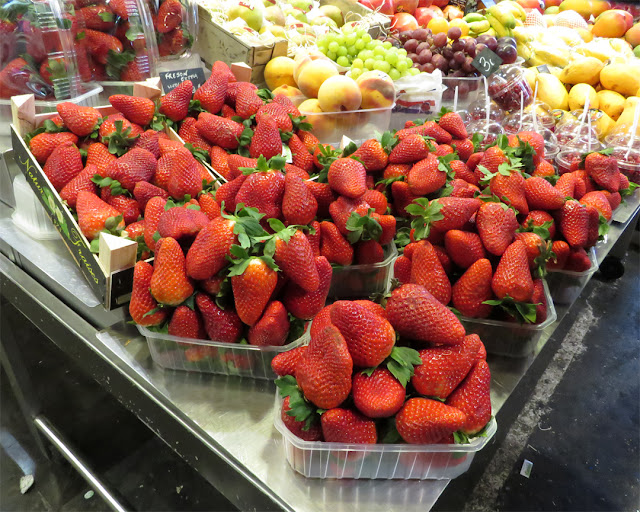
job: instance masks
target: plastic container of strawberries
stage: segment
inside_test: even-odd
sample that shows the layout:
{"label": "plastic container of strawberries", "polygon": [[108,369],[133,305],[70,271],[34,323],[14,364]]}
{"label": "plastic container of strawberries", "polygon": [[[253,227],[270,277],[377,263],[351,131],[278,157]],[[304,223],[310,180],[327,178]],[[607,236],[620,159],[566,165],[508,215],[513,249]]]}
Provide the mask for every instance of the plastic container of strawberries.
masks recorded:
{"label": "plastic container of strawberries", "polygon": [[384,247],[384,261],[373,264],[352,265],[346,266],[337,266],[333,267],[332,282],[328,297],[332,299],[336,299],[359,298],[368,297],[374,294],[385,293],[388,289],[393,269],[394,262],[398,255],[395,244],[391,243]]}
{"label": "plastic container of strawberries", "polygon": [[193,0],[145,0],[152,15],[159,57],[161,61],[168,60],[185,59],[190,56],[198,34],[198,4]]}
{"label": "plastic container of strawberries", "polygon": [[476,453],[486,446],[497,430],[496,420],[492,418],[485,430],[484,435],[473,438],[469,444],[432,444],[428,445],[396,444],[351,444],[316,441],[304,441],[293,434],[284,424],[281,419],[281,398],[276,394],[274,425],[283,438],[284,451],[288,462],[293,469],[308,478],[363,479],[411,479],[415,480],[456,478],[468,470]]}
{"label": "plastic container of strawberries", "polygon": [[591,277],[599,268],[595,247],[591,247],[588,252],[589,258],[591,262],[591,266],[587,271],[579,272],[564,270],[548,269],[547,279],[549,286],[551,295],[555,303],[563,305],[571,305],[579,296],[585,285]]}
{"label": "plastic container of strawberries", "polygon": [[21,174],[15,177],[13,181],[13,191],[16,205],[15,210],[11,217],[14,224],[31,237],[38,240],[55,240],[61,238],[49,217],[23,175]]}
{"label": "plastic container of strawberries", "polygon": [[525,357],[532,354],[545,329],[557,320],[557,315],[547,280],[543,280],[544,291],[547,304],[547,318],[539,324],[530,324],[487,319],[461,317],[460,319],[468,334],[474,333],[479,335],[483,342],[488,353],[498,355],[515,358]]}
{"label": "plastic container of strawberries", "polygon": [[152,331],[142,326],[137,326],[139,331],[147,340],[151,356],[155,363],[164,368],[176,370],[238,376],[259,379],[274,380],[278,378],[271,368],[271,361],[277,355],[309,343],[309,331],[310,321],[305,326],[305,333],[297,339],[283,346],[260,346],[212,341],[178,337]]}

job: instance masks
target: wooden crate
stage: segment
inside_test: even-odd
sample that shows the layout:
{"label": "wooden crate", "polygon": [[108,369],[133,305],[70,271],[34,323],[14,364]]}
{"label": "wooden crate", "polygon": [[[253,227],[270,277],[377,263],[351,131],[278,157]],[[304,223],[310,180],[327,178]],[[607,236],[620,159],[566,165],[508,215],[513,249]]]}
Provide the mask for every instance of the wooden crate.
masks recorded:
{"label": "wooden crate", "polygon": [[[372,10],[361,4],[356,0],[319,0],[320,5],[332,5],[338,7],[346,18],[349,13],[354,13],[363,16],[371,14]],[[370,27],[369,32],[374,39],[381,35],[388,33],[390,27],[391,21],[388,16],[384,16],[386,21],[378,25],[374,25]],[[356,21],[359,17],[355,17],[352,19],[347,19],[347,21]]]}
{"label": "wooden crate", "polygon": [[287,56],[288,44],[286,40],[279,40],[272,46],[257,46],[249,44],[224,28],[211,18],[211,13],[199,5],[199,32],[195,50],[209,67],[218,59],[230,65],[237,62],[242,62],[251,67],[251,82],[255,84],[260,85],[264,83],[264,68],[271,59],[280,56]]}

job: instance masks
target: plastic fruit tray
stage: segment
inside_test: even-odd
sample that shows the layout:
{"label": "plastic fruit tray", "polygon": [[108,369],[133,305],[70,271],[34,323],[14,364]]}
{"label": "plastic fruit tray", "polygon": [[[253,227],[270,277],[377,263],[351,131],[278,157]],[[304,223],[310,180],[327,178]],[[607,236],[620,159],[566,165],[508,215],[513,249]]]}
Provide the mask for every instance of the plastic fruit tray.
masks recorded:
{"label": "plastic fruit tray", "polygon": [[577,299],[585,285],[593,274],[598,270],[599,266],[596,255],[595,247],[591,247],[588,253],[591,264],[591,268],[583,272],[579,272],[564,270],[556,270],[550,269],[547,278],[549,284],[551,295],[555,303],[565,305],[571,305]]}
{"label": "plastic fruit tray", "polygon": [[387,292],[390,280],[394,262],[398,254],[395,244],[391,243],[384,247],[385,258],[381,263],[344,266],[342,267],[338,266],[333,268],[332,282],[328,297],[335,299],[341,299],[361,297],[368,297],[374,294]]}
{"label": "plastic fruit tray", "polygon": [[547,281],[543,281],[545,296],[547,303],[547,317],[544,322],[537,324],[522,324],[514,322],[487,319],[460,317],[462,322],[468,334],[475,333],[479,335],[483,342],[488,353],[510,357],[525,357],[532,354],[544,330],[550,325],[557,320],[557,315]]}
{"label": "plastic fruit tray", "polygon": [[308,478],[365,479],[453,479],[467,471],[476,453],[486,446],[496,432],[497,426],[495,419],[491,419],[483,437],[476,437],[468,444],[441,444],[421,445],[399,444],[353,444],[305,441],[292,434],[281,420],[281,398],[276,394],[274,426],[282,434],[286,459],[294,470]]}
{"label": "plastic fruit tray", "polygon": [[40,240],[57,240],[60,236],[51,221],[49,217],[23,175],[19,175],[14,178],[13,187],[16,208],[12,216],[12,222],[27,234],[33,238]]}
{"label": "plastic fruit tray", "polygon": [[271,361],[278,354],[298,347],[307,344],[309,340],[308,328],[311,323],[307,323],[304,334],[298,339],[283,346],[257,346],[178,337],[152,331],[142,326],[137,326],[139,331],[147,340],[152,358],[154,362],[164,368],[170,369],[228,375],[233,375],[260,379],[275,380],[277,377],[271,368]]}

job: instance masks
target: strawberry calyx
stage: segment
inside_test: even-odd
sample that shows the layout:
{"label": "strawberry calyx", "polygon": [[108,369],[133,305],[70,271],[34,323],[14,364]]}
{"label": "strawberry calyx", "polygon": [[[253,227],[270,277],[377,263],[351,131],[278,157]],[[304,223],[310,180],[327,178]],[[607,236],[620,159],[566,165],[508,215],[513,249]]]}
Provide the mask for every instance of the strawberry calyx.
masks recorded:
{"label": "strawberry calyx", "polygon": [[553,221],[546,221],[539,225],[534,224],[533,220],[529,219],[527,223],[520,226],[515,232],[521,233],[526,232],[531,232],[536,234],[544,240],[550,240],[550,235],[549,228],[553,225]]}
{"label": "strawberry calyx", "polygon": [[433,120],[434,121],[438,123],[439,123],[440,120],[445,114],[453,112],[453,110],[446,108],[448,107],[443,106],[440,111]]}
{"label": "strawberry calyx", "polygon": [[238,245],[233,245],[230,249],[231,256],[230,260],[232,264],[229,268],[227,276],[230,277],[242,275],[247,269],[251,262],[259,259],[265,262],[272,270],[276,271],[280,270],[273,258],[265,255],[260,256],[250,255],[248,250]]}
{"label": "strawberry calyx", "polygon": [[288,115],[292,121],[293,128],[293,132],[297,132],[299,130],[307,131],[311,131],[314,127],[306,120],[306,116],[303,115],[299,116],[295,116],[289,112]]}
{"label": "strawberry calyx", "polygon": [[507,294],[504,299],[495,299],[484,301],[483,304],[500,307],[502,309],[509,315],[513,317],[521,323],[526,323],[533,324],[536,320],[536,306],[540,305],[540,303],[536,304],[516,301]]}
{"label": "strawberry calyx", "polygon": [[412,242],[410,235],[410,228],[406,227],[403,227],[397,230],[394,238],[394,242],[400,254],[404,253],[404,248],[410,243]]}
{"label": "strawberry calyx", "polygon": [[350,232],[347,236],[348,241],[352,244],[354,244],[359,241],[372,240],[378,241],[382,233],[382,228],[379,222],[371,216],[375,209],[370,208],[365,216],[363,216],[354,211],[349,217],[346,224],[346,229]]}
{"label": "strawberry calyx", "polygon": [[609,223],[605,217],[601,214],[599,214],[599,215],[598,234],[599,232],[598,240],[602,240],[606,237],[605,236],[609,231],[610,227]]}
{"label": "strawberry calyx", "polygon": [[[389,371],[405,388],[413,375],[415,367],[423,363],[417,350],[408,347],[394,346],[390,355],[379,365],[387,368]],[[367,376],[371,376],[377,367],[364,369],[362,373]]]}
{"label": "strawberry calyx", "polygon": [[400,176],[396,176],[389,178],[380,180],[374,184],[377,186],[379,185],[383,185],[386,187],[385,188],[392,184],[393,182],[400,181],[406,181],[406,176],[404,175],[398,175]]}
{"label": "strawberry calyx", "polygon": [[328,182],[328,172],[330,167],[333,162],[342,156],[342,151],[334,149],[329,145],[321,143],[317,145],[318,150],[319,148],[320,153],[317,158],[322,168],[318,174],[318,182],[324,183]]}
{"label": "strawberry calyx", "polygon": [[[122,214],[117,216],[107,218],[105,222],[105,228],[101,232],[107,233],[116,236],[120,237],[124,229],[117,227],[123,222],[123,218]],[[92,253],[99,254],[99,236],[90,241],[90,249]]]}
{"label": "strawberry calyx", "polygon": [[474,152],[478,152],[482,147],[482,142],[484,141],[484,137],[481,132],[477,132],[472,135],[471,140],[472,143],[474,148]]}
{"label": "strawberry calyx", "polygon": [[640,185],[636,184],[637,183],[630,182],[628,187],[619,191],[619,192],[622,197],[627,196],[633,195],[633,194],[638,187],[640,187]]}
{"label": "strawberry calyx", "polygon": [[263,155],[259,155],[261,156],[257,159],[256,168],[240,167],[239,170],[245,175],[249,175],[257,172],[261,172],[282,171],[285,167],[286,163],[286,159],[280,155],[272,157],[268,162]]}
{"label": "strawberry calyx", "polygon": [[443,205],[436,200],[430,201],[426,198],[419,198],[414,200],[411,204],[406,207],[406,212],[415,217],[411,220],[411,226],[414,230],[414,239],[417,241],[428,237],[430,232],[431,223],[437,221],[444,219],[444,215],[441,212]]}
{"label": "strawberry calyx", "polygon": [[[114,122],[115,130],[107,136],[102,137],[102,142],[108,145],[109,152],[118,156],[124,155],[136,141],[138,137],[137,135],[132,137],[130,135],[133,127],[129,126],[123,131],[123,120],[119,119]],[[91,138],[97,138],[98,136],[97,129],[98,131],[99,126],[97,126],[95,131],[91,134]]]}
{"label": "strawberry calyx", "polygon": [[447,174],[447,179],[451,180],[455,178],[455,174],[450,164],[453,160],[459,160],[459,155],[455,152],[445,155],[436,157],[439,162],[438,166],[438,170]]}
{"label": "strawberry calyx", "polygon": [[305,424],[301,429],[307,431],[320,420],[320,416],[325,410],[319,409],[306,399],[298,386],[295,377],[289,375],[278,378],[275,383],[278,388],[280,395],[283,399],[289,397],[289,410],[286,414]]}
{"label": "strawberry calyx", "polygon": [[540,278],[545,277],[547,273],[546,264],[551,258],[555,258],[556,256],[552,249],[552,242],[549,240],[543,240],[543,244],[539,248],[539,254],[534,260],[534,269],[531,275],[535,278],[538,277]]}
{"label": "strawberry calyx", "polygon": [[66,127],[58,125],[49,119],[46,119],[42,125],[35,130],[27,134],[24,138],[27,145],[28,146],[32,138],[42,133],[56,133],[67,132],[69,131]]}
{"label": "strawberry calyx", "polygon": [[[265,216],[255,208],[245,207],[243,203],[240,203],[236,206],[236,210],[233,216],[222,212],[221,216],[226,219],[234,222],[234,234],[238,235],[238,240],[240,244],[240,248],[246,251],[252,248],[256,249],[264,244],[256,242],[261,242],[261,238],[268,234],[259,222]],[[224,201],[221,207],[221,211],[224,212]]]}
{"label": "strawberry calyx", "polygon": [[184,146],[189,150],[196,159],[202,163],[207,163],[209,155],[206,151],[198,147],[196,147],[192,144],[187,142]]}
{"label": "strawberry calyx", "polygon": [[110,49],[107,55],[107,63],[105,67],[105,70],[108,76],[116,80],[120,79],[122,71],[127,65],[135,60],[136,56],[135,52],[132,50],[127,50],[120,53]]}
{"label": "strawberry calyx", "polygon": [[610,156],[613,152],[613,148],[611,147],[599,151],[595,151],[583,153],[581,156],[579,165],[579,169],[585,169],[585,163],[586,159],[589,155],[594,153],[599,154],[605,156]]}
{"label": "strawberry calyx", "polygon": [[111,195],[115,196],[120,195],[132,196],[131,192],[127,189],[122,187],[120,182],[109,177],[103,177],[99,174],[95,174],[91,179],[92,182],[102,189],[107,187],[111,188]]}

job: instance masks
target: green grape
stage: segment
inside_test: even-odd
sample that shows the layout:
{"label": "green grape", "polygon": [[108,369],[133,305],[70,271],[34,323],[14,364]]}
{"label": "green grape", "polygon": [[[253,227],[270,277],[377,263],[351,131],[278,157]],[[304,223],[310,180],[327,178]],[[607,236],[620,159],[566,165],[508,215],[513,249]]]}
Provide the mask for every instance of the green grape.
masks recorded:
{"label": "green grape", "polygon": [[337,59],[337,64],[344,67],[348,67],[350,63],[348,58],[345,56],[339,56]]}
{"label": "green grape", "polygon": [[407,52],[404,48],[400,48],[402,49],[397,50],[397,53],[399,57],[405,57],[407,56]]}
{"label": "green grape", "polygon": [[358,52],[358,51],[355,46],[349,46],[347,49],[349,55],[354,57],[357,56]]}
{"label": "green grape", "polygon": [[374,55],[380,55],[384,56],[386,52],[384,48],[385,47],[380,46],[376,46],[373,51]]}
{"label": "green grape", "polygon": [[391,65],[387,62],[385,61],[381,61],[378,69],[386,73],[389,73],[391,69]]}
{"label": "green grape", "polygon": [[328,51],[326,55],[328,58],[334,61],[336,61],[337,57],[338,57],[336,53],[332,51]]}
{"label": "green grape", "polygon": [[370,34],[366,33],[363,34],[359,37],[366,42],[364,43],[368,43],[372,41],[372,38]]}
{"label": "green grape", "polygon": [[350,46],[355,44],[355,43],[357,40],[358,39],[356,35],[352,33],[351,33],[347,35],[346,34],[345,40],[346,44]]}
{"label": "green grape", "polygon": [[323,41],[326,41],[327,45],[332,42],[335,41],[335,35],[332,33],[328,33],[324,36]]}
{"label": "green grape", "polygon": [[329,49],[325,46],[323,46],[319,45],[318,47],[319,51],[325,55],[327,54],[328,50]]}
{"label": "green grape", "polygon": [[393,68],[389,71],[389,75],[392,80],[398,80],[400,77],[401,79],[401,74],[397,69]]}
{"label": "green grape", "polygon": [[373,51],[369,50],[364,50],[358,55],[362,60],[373,59],[374,56]]}
{"label": "green grape", "polygon": [[363,38],[365,34],[367,34],[366,30],[362,29],[358,29],[356,32],[357,37],[360,39],[362,39]]}
{"label": "green grape", "polygon": [[368,59],[364,61],[364,66],[369,70],[373,70],[375,62],[374,59]]}
{"label": "green grape", "polygon": [[351,78],[355,80],[356,79],[364,72],[364,70],[360,68],[352,68],[350,72],[350,74]]}
{"label": "green grape", "polygon": [[404,70],[406,71],[401,72],[401,77],[405,77],[409,75],[409,70]]}
{"label": "green grape", "polygon": [[354,59],[351,65],[352,69],[356,69],[360,68],[361,70],[364,66],[364,63],[362,59],[358,58],[357,58],[355,59]]}
{"label": "green grape", "polygon": [[347,35],[354,34],[354,28],[350,25],[344,25],[341,30],[343,34]]}
{"label": "green grape", "polygon": [[355,47],[360,51],[362,50],[366,47],[366,43],[361,39],[360,39],[355,42]]}
{"label": "green grape", "polygon": [[338,56],[346,56],[348,53],[348,51],[346,47],[344,46],[340,46],[336,53],[337,53]]}
{"label": "green grape", "polygon": [[384,48],[388,50],[392,48],[392,43],[388,41],[384,41],[382,45]]}
{"label": "green grape", "polygon": [[410,75],[418,75],[420,72],[421,71],[417,68],[412,68],[408,70],[408,71]]}
{"label": "green grape", "polygon": [[382,71],[382,65],[384,61],[376,60],[374,63],[374,69],[380,71]]}
{"label": "green grape", "polygon": [[367,43],[366,48],[369,50],[373,50],[375,49],[377,45],[372,41],[371,41]]}
{"label": "green grape", "polygon": [[401,73],[406,72],[409,67],[407,64],[406,60],[403,59],[398,61],[395,66],[397,70]]}
{"label": "green grape", "polygon": [[340,46],[337,41],[333,41],[328,45],[328,49],[330,52],[337,53],[340,47]]}
{"label": "green grape", "polygon": [[374,58],[375,61],[384,61],[384,55],[375,55]]}
{"label": "green grape", "polygon": [[339,43],[340,45],[344,45],[345,43],[345,36],[341,34],[339,34],[335,36],[335,41]]}
{"label": "green grape", "polygon": [[414,63],[413,62],[409,57],[405,58],[405,62],[407,63],[407,69],[411,69]]}
{"label": "green grape", "polygon": [[388,52],[385,56],[385,61],[389,63],[392,67],[393,66],[398,62],[398,57],[396,53]]}

